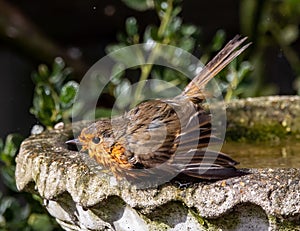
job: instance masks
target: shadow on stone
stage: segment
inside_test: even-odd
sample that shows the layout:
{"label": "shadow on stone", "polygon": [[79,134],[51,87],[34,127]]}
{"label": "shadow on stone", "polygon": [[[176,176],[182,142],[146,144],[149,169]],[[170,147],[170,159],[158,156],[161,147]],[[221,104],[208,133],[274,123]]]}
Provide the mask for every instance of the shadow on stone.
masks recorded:
{"label": "shadow on stone", "polygon": [[247,203],[241,204],[236,205],[233,209],[225,214],[221,218],[213,219],[207,219],[209,225],[208,226],[212,228],[220,228],[223,230],[268,230],[269,226],[269,221],[268,217],[265,212],[261,207],[251,203]]}
{"label": "shadow on stone", "polygon": [[188,211],[188,210],[181,202],[175,201],[171,201],[159,207],[158,207],[152,212],[146,215],[145,216],[153,222],[160,223],[161,225],[165,225],[170,228],[173,228],[180,223],[185,223],[187,219]]}
{"label": "shadow on stone", "polygon": [[114,221],[120,220],[122,218],[126,205],[126,204],[120,197],[116,196],[109,196],[108,198],[102,201],[96,205],[90,208],[89,209],[100,218],[104,221],[109,223],[113,226]]}

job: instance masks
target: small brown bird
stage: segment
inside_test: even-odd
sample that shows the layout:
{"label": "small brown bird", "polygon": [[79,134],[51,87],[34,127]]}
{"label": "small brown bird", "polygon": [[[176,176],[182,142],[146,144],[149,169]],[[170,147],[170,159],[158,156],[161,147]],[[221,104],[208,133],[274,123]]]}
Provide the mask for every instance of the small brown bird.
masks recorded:
{"label": "small brown bird", "polygon": [[202,70],[187,86],[181,94],[171,99],[156,99],[143,102],[121,116],[112,119],[100,120],[83,129],[78,139],[68,141],[68,143],[76,143],[82,145],[82,150],[87,150],[90,156],[114,174],[118,180],[125,179],[133,183],[162,183],[179,176],[188,179],[222,179],[242,175],[234,166],[238,163],[225,154],[220,152],[206,150],[209,143],[218,142],[218,138],[212,134],[212,129],[210,114],[204,110],[201,104],[205,99],[204,86],[236,57],[246,49],[250,44],[244,45],[241,49],[236,49],[247,39],[237,36],[230,40],[226,45]]}

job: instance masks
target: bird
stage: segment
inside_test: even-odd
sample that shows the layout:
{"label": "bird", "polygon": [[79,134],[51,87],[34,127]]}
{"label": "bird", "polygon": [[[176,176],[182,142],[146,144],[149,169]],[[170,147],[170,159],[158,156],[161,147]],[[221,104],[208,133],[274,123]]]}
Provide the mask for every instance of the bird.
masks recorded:
{"label": "bird", "polygon": [[126,180],[133,184],[156,184],[178,178],[190,180],[218,180],[243,175],[235,166],[239,163],[224,153],[207,149],[210,143],[217,143],[221,140],[213,134],[210,112],[204,109],[203,104],[208,93],[204,89],[207,83],[234,59],[244,51],[251,43],[241,46],[247,38],[237,35],[224,46],[224,47],[192,80],[179,95],[169,99],[152,99],[139,104],[122,115],[108,119],[100,119],[83,128],[79,136],[75,139],[67,141],[67,143],[81,145],[81,152],[88,152],[89,156],[115,176],[118,181]]}

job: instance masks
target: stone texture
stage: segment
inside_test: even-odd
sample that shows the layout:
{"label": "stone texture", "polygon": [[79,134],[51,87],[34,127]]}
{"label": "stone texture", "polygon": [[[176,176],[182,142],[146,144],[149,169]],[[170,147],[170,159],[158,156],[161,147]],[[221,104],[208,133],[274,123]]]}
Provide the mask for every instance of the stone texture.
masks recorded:
{"label": "stone texture", "polygon": [[[224,230],[295,230],[300,229],[300,169],[255,169],[245,170],[252,174],[236,178],[213,182],[202,182],[193,184],[185,188],[180,188],[177,183],[169,183],[161,185],[156,188],[139,189],[125,182],[117,182],[115,178],[84,153],[69,150],[65,142],[73,136],[72,128],[68,126],[64,128],[60,126],[56,129],[37,135],[33,135],[23,142],[17,159],[16,180],[18,189],[36,194],[43,198],[45,206],[49,212],[65,230]],[[73,128],[76,133],[86,126],[88,122],[73,123]]]}
{"label": "stone texture", "polygon": [[280,140],[292,135],[295,139],[300,137],[300,96],[269,96],[265,97],[250,98],[239,100],[234,100],[228,103],[227,108],[227,133],[226,135],[228,139],[241,141],[250,141],[279,142]]}

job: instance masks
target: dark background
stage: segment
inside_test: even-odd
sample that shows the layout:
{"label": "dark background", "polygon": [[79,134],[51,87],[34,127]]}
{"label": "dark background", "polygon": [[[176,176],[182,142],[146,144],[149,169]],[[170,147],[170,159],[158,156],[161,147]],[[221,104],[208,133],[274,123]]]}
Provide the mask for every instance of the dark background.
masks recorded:
{"label": "dark background", "polygon": [[[0,74],[1,78],[0,91],[1,108],[0,125],[1,130],[0,137],[3,138],[9,133],[15,132],[28,135],[32,126],[38,122],[29,112],[32,100],[34,86],[31,79],[31,73],[41,63],[51,64],[55,56],[63,56],[67,63],[75,69],[75,78],[79,81],[89,67],[105,55],[104,49],[106,45],[115,42],[117,32],[124,30],[124,24],[127,17],[135,16],[142,28],[149,24],[157,24],[159,21],[154,11],[148,11],[140,12],[129,8],[121,1],[114,0],[88,1],[83,0],[71,1],[42,1],[34,0],[22,1],[14,0],[6,1],[0,0]],[[208,44],[217,30],[224,29],[227,35],[227,40],[237,34],[242,33],[241,26],[242,17],[247,17],[241,14],[240,5],[242,1],[236,0],[216,0],[208,1],[191,0],[183,2],[182,17],[185,23],[191,23],[200,27],[203,44]],[[292,84],[297,75],[291,68],[279,46],[275,45],[266,50],[266,81],[277,84],[277,94],[296,94]],[[293,47],[299,55],[300,48],[299,39],[293,43]],[[255,43],[255,36],[249,39]],[[267,1],[257,1],[258,5]]]}

